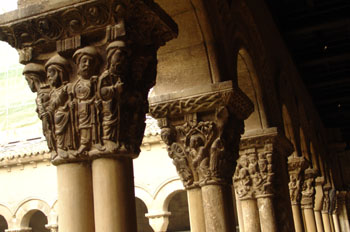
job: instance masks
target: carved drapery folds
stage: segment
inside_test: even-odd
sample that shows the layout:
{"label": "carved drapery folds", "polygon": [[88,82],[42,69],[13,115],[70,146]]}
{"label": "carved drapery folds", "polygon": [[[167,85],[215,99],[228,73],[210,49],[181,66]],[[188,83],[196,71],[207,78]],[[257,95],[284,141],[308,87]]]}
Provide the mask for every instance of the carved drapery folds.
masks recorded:
{"label": "carved drapery folds", "polygon": [[148,104],[147,97],[149,89],[155,84],[157,61],[156,53],[158,48],[177,35],[177,26],[158,5],[151,1],[139,0],[135,1],[93,0],[88,1],[72,0],[68,6],[34,16],[28,15],[20,20],[12,19],[5,23],[0,24],[0,39],[6,41],[19,50],[20,56],[20,62],[26,65],[23,72],[32,91],[37,93],[37,111],[43,125],[43,129],[49,148],[52,153],[52,160],[54,164],[72,162],[104,156],[125,155],[135,157],[139,154],[145,126],[145,115],[148,110]]}
{"label": "carved drapery folds", "polygon": [[[190,188],[200,185],[215,184],[231,184],[239,142],[240,136],[243,132],[243,119],[249,116],[253,108],[248,98],[238,89],[232,89],[232,82],[222,82],[224,83],[213,84],[209,92],[201,92],[196,94],[196,90],[188,90],[192,95],[175,100],[163,101],[158,102],[156,97],[150,105],[150,112],[154,117],[158,119],[161,130],[161,136],[167,147],[169,156],[171,157],[179,175],[182,180],[185,187]],[[201,88],[202,91],[206,88]]]}
{"label": "carved drapery folds", "polygon": [[247,136],[242,138],[240,146],[240,155],[233,178],[235,190],[238,198],[242,200],[247,199],[273,196],[274,192],[273,186],[275,181],[274,160],[280,153],[282,156],[290,154],[292,147],[289,141],[282,136],[278,135],[276,128],[270,128],[270,129],[258,135],[252,136]]}
{"label": "carved drapery folds", "polygon": [[292,155],[288,157],[288,170],[290,179],[288,184],[289,188],[290,197],[292,205],[295,205],[300,204],[302,183],[303,183],[302,178],[303,171],[308,167],[308,164],[304,157],[299,157],[295,155],[295,153],[292,154]]}

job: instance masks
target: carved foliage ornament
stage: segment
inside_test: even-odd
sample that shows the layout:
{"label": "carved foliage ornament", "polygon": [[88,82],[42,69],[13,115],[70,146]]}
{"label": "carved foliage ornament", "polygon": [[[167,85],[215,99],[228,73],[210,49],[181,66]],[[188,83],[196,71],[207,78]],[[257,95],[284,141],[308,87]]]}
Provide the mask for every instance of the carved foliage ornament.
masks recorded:
{"label": "carved foliage ornament", "polygon": [[[50,58],[44,66],[34,63],[30,63],[26,65],[23,72],[32,91],[37,93],[36,103],[38,115],[43,124],[43,131],[52,155],[52,161],[56,164],[75,161],[100,156],[111,156],[118,154],[137,156],[139,152],[145,126],[145,115],[147,111],[147,92],[154,84],[156,73],[156,48],[150,48],[146,49],[130,48],[126,42],[120,40],[109,43],[106,47],[95,47],[89,46],[76,50],[72,57],[65,58],[57,54]],[[104,67],[102,56],[105,56],[106,63]]]}
{"label": "carved foliage ornament", "polygon": [[[191,114],[186,116],[185,123],[177,126],[161,125],[162,129],[161,135],[163,140],[167,145],[169,154],[185,187],[189,188],[200,185],[215,184],[231,184],[235,161],[234,149],[239,144],[240,135],[243,131],[243,125],[233,118],[225,106],[221,106],[216,108],[211,120],[207,120],[203,121],[197,118],[197,114]],[[238,132],[236,136],[228,136],[230,130],[231,134],[234,131]]]}

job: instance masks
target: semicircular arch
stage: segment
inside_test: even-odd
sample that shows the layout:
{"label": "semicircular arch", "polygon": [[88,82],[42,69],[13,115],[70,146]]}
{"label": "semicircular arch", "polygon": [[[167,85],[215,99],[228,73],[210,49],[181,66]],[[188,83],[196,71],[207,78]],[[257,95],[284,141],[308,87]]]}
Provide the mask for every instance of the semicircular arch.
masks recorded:
{"label": "semicircular arch", "polygon": [[48,203],[40,199],[29,199],[19,205],[16,211],[16,217],[20,227],[28,227],[31,216],[37,211],[41,211],[46,217],[49,217],[51,209]]}

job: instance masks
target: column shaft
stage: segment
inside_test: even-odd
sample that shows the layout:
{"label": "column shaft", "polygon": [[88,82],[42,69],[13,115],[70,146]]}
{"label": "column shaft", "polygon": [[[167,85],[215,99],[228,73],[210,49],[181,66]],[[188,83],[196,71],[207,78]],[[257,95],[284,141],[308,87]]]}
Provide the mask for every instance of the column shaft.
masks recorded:
{"label": "column shaft", "polygon": [[313,231],[317,231],[315,219],[314,213],[312,208],[304,208],[303,211],[305,219],[306,229],[309,232]]}
{"label": "column shaft", "polygon": [[57,166],[58,186],[59,217],[59,230],[66,232],[94,232],[93,198],[92,185],[91,168],[89,164],[82,162],[84,163],[76,163],[64,164]]}
{"label": "column shaft", "polygon": [[200,188],[193,188],[187,190],[188,202],[191,230],[193,232],[205,232],[205,224],[204,211],[203,206],[202,193]]}
{"label": "column shaft", "polygon": [[328,212],[324,212],[323,210],[322,215],[324,230],[326,232],[332,232],[332,230],[329,218]]}
{"label": "column shaft", "polygon": [[92,161],[93,183],[94,202],[95,222],[95,232],[137,232],[134,187],[132,158],[121,158],[117,159],[105,158],[100,158]]}
{"label": "column shaft", "polygon": [[345,201],[344,204],[341,205],[339,217],[339,221],[341,229],[342,232],[350,232],[350,228],[349,223],[347,211]]}
{"label": "column shaft", "polygon": [[301,232],[305,231],[303,229],[303,224],[301,215],[301,211],[299,205],[297,205],[293,204],[292,207],[293,216],[295,231],[297,232]]}
{"label": "column shaft", "polygon": [[259,213],[257,203],[255,199],[248,199],[244,200],[241,200],[241,206],[243,214],[244,232],[261,232],[260,228]]}
{"label": "column shaft", "polygon": [[261,232],[277,232],[277,227],[273,205],[272,198],[270,197],[261,197],[257,199],[257,203],[259,211],[260,224],[261,228]]}
{"label": "column shaft", "polygon": [[335,232],[342,232],[340,229],[339,221],[338,219],[338,215],[336,214],[332,214],[333,221],[334,227]]}
{"label": "column shaft", "polygon": [[233,220],[234,216],[233,211],[232,194],[230,186],[212,185],[202,186],[202,191],[204,214],[205,216],[206,232],[229,232],[234,231],[235,226]]}
{"label": "column shaft", "polygon": [[238,218],[239,226],[240,231],[244,231],[242,232],[246,231],[244,229],[243,212],[242,210],[241,199],[240,201],[236,195],[236,205]]}
{"label": "column shaft", "polygon": [[322,219],[321,212],[317,210],[316,212],[316,210],[314,211],[316,224],[317,230],[317,232],[324,232],[323,224],[322,223]]}

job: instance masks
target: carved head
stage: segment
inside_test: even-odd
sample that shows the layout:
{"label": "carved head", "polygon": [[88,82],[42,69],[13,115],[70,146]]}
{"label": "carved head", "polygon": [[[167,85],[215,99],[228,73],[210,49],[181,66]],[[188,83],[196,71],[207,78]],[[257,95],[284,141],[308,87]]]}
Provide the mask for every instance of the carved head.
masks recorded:
{"label": "carved head", "polygon": [[101,58],[100,54],[98,52],[94,47],[89,46],[77,50],[73,55],[73,58],[75,62],[78,66],[78,70],[77,71],[80,76],[85,79],[89,79],[92,76],[97,74],[99,70],[99,66]]}
{"label": "carved head", "polygon": [[247,157],[244,153],[244,155],[240,156],[239,160],[239,164],[243,167],[246,167],[244,168],[248,167],[249,162],[248,161]]}
{"label": "carved head", "polygon": [[175,136],[173,130],[170,130],[172,129],[165,127],[167,128],[162,128],[161,133],[161,137],[165,144],[169,146],[174,142],[175,138]]}
{"label": "carved head", "polygon": [[38,90],[46,85],[45,80],[45,76],[46,76],[44,67],[42,65],[34,63],[27,63],[29,64],[25,65],[23,72],[23,74],[25,77],[32,92],[37,92]]}
{"label": "carved head", "polygon": [[190,148],[192,148],[196,149],[201,146],[204,146],[204,139],[202,135],[198,134],[193,134],[190,139]]}
{"label": "carved head", "polygon": [[47,77],[50,84],[50,86],[58,87],[67,83],[69,79],[70,64],[69,64],[68,60],[67,60],[59,55],[56,55],[49,59],[45,65],[45,68],[47,73]]}
{"label": "carved head", "polygon": [[121,74],[125,73],[127,65],[127,50],[126,45],[124,41],[115,41],[111,43],[110,43],[107,48],[107,67],[110,72],[110,73],[117,74]]}

